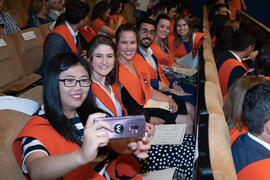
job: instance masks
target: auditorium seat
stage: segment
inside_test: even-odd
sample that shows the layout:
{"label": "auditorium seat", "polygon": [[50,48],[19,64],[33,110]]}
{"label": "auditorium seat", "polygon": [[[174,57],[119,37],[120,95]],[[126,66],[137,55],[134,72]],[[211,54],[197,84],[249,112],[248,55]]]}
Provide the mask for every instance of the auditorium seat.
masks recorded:
{"label": "auditorium seat", "polygon": [[205,77],[207,81],[211,81],[218,85],[219,85],[219,80],[218,73],[217,71],[215,62],[207,61],[205,61]]}
{"label": "auditorium seat", "polygon": [[25,9],[28,10],[29,7],[31,3],[31,0],[23,0],[23,4]]}
{"label": "auditorium seat", "polygon": [[23,0],[5,0],[7,4],[8,9],[11,10],[20,10],[24,9],[24,4]]}
{"label": "auditorium seat", "polygon": [[125,19],[127,23],[135,23],[136,20],[133,14],[134,14],[134,10],[133,6],[129,3],[125,3],[124,5],[123,14]]}
{"label": "auditorium seat", "polygon": [[[43,49],[43,40],[44,38],[41,32],[38,28],[29,28],[22,31],[18,31],[18,32],[12,34],[12,36],[16,44],[17,51],[19,52],[20,58],[22,65],[23,68],[26,75],[30,75],[34,73],[40,66],[42,61]],[[40,76],[36,74],[37,78],[40,78]]]}
{"label": "auditorium seat", "polygon": [[28,99],[33,100],[39,103],[39,105],[40,107],[43,103],[43,86],[40,85],[36,86],[28,90],[22,94],[17,97],[24,98]]}
{"label": "auditorium seat", "polygon": [[41,32],[44,38],[45,39],[48,34],[52,31],[50,28],[50,26],[54,23],[52,22],[48,22],[50,23],[43,24],[37,27],[39,29],[40,29]]}
{"label": "auditorium seat", "polygon": [[11,9],[7,10],[7,12],[14,16],[15,19],[18,24],[18,26],[22,29],[26,27],[27,25],[27,19],[24,18],[26,18],[24,14],[26,12],[23,12],[27,10],[24,9],[20,10],[14,9]]}
{"label": "auditorium seat", "polygon": [[8,9],[7,2],[5,0],[3,6],[3,11],[7,11]]}
{"label": "auditorium seat", "polygon": [[206,81],[205,84],[205,101],[208,113],[217,113],[223,115],[223,108],[222,110],[223,104],[222,97],[219,85],[214,82],[208,81]]}
{"label": "auditorium seat", "polygon": [[1,53],[0,60],[0,77],[1,75],[0,84],[0,88],[2,89],[2,93],[13,92],[18,92],[24,89],[32,84],[36,80],[31,76],[29,76],[25,75],[24,71],[21,64],[19,60],[19,54],[17,53],[15,45],[13,40],[11,36],[7,36],[0,36],[1,41],[3,41],[7,44],[4,46],[0,47],[0,55]]}
{"label": "auditorium seat", "polygon": [[211,166],[214,177],[214,179],[229,180],[237,180],[237,178],[235,168],[233,161],[231,150],[230,138],[226,121],[225,122],[225,117],[219,114],[215,113],[210,113],[209,116],[208,130],[209,148]]}
{"label": "auditorium seat", "polygon": [[21,170],[18,165],[13,154],[12,147],[12,143],[14,139],[15,139],[19,132],[24,126],[30,117],[29,115],[17,111],[11,110],[0,110],[0,142],[1,146],[0,151],[0,177],[6,180],[25,180],[25,178],[22,173]]}

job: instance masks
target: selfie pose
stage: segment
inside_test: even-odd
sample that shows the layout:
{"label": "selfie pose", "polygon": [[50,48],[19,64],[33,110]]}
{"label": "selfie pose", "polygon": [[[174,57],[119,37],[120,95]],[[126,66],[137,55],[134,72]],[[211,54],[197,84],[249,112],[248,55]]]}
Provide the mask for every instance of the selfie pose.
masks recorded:
{"label": "selfie pose", "polygon": [[[44,109],[32,116],[26,125],[19,134],[13,144],[13,151],[17,161],[25,176],[32,179],[57,179],[62,177],[65,179],[109,179],[117,172],[121,174],[121,170],[138,174],[139,172],[132,169],[132,165],[128,164],[125,169],[115,169],[118,159],[120,166],[123,159],[120,154],[120,156],[108,163],[108,167],[102,167],[100,171],[93,170],[91,163],[96,157],[100,148],[105,147],[109,141],[108,131],[113,132],[112,126],[104,121],[93,121],[97,118],[106,117],[107,113],[100,113],[100,110],[96,107],[92,98],[90,87],[91,82],[89,65],[83,59],[71,53],[63,53],[55,56],[49,64],[44,77]],[[147,156],[146,151],[150,148],[148,144],[149,140],[145,136],[141,141],[135,142],[130,142],[129,148],[132,150],[128,152],[140,158],[141,157]],[[129,167],[133,170],[128,171]]]}

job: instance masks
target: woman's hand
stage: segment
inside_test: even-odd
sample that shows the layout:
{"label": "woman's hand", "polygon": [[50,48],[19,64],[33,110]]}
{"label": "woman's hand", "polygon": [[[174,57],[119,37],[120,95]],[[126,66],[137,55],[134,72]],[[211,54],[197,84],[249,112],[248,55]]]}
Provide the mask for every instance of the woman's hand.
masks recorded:
{"label": "woman's hand", "polygon": [[180,87],[182,86],[180,86],[176,83],[173,84],[173,89],[175,89],[175,90],[180,92],[184,92],[184,90]]}
{"label": "woman's hand", "polygon": [[159,82],[159,91],[164,92],[169,91],[169,89],[166,84],[160,81]]}
{"label": "woman's hand", "polygon": [[168,97],[169,109],[172,113],[173,113],[177,112],[178,108],[178,106],[174,100],[170,97]]}
{"label": "woman's hand", "polygon": [[154,125],[165,124],[165,120],[161,119],[162,118],[155,117],[151,116],[153,117],[150,117],[150,123]]}
{"label": "woman's hand", "polygon": [[86,163],[93,161],[97,155],[99,146],[100,147],[102,147],[107,145],[109,141],[109,136],[107,130],[113,132],[113,127],[112,129],[111,125],[106,122],[102,121],[98,121],[94,122],[94,119],[104,117],[106,117],[106,114],[102,113],[95,113],[90,115],[89,116],[87,122],[84,129],[84,137],[83,144],[80,150],[81,158],[81,160],[85,162]]}
{"label": "woman's hand", "polygon": [[147,150],[149,150],[151,146],[150,145],[151,138],[154,134],[155,132],[155,126],[149,123],[146,123],[145,126],[145,136],[140,140],[135,140],[135,142],[130,142],[128,145],[130,149],[131,153],[132,151],[134,155],[139,158],[144,159],[148,157]]}

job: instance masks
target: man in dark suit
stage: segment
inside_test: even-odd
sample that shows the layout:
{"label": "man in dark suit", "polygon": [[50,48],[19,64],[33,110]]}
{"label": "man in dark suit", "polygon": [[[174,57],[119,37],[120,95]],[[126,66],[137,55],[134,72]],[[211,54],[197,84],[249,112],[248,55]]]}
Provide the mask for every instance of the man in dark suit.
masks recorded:
{"label": "man in dark suit", "polygon": [[238,177],[239,180],[254,179],[270,179],[270,174],[269,170],[270,162],[270,81],[266,81],[262,83],[253,87],[247,91],[243,104],[243,117],[245,118],[248,129],[248,133],[246,133],[238,137],[238,139],[233,143],[232,148],[232,153],[235,166]]}
{"label": "man in dark suit", "polygon": [[220,88],[221,86],[222,95],[225,97],[230,86],[238,79],[244,74],[245,74],[248,69],[244,64],[243,65],[242,59],[250,56],[250,55],[253,50],[255,42],[255,38],[246,33],[242,31],[239,30],[233,34],[231,41],[231,46],[230,50],[224,52],[222,56],[217,60],[217,69],[219,74]]}
{"label": "man in dark suit", "polygon": [[43,75],[43,74],[46,67],[49,62],[56,54],[66,52],[72,52],[79,55],[81,54],[80,41],[78,35],[78,29],[84,25],[85,25],[88,19],[87,15],[89,11],[89,7],[87,3],[84,3],[78,0],[71,0],[66,6],[66,10],[64,14],[65,18],[65,21],[61,24],[55,27],[53,31],[46,37],[44,44],[43,57],[43,61],[41,66],[37,72]]}

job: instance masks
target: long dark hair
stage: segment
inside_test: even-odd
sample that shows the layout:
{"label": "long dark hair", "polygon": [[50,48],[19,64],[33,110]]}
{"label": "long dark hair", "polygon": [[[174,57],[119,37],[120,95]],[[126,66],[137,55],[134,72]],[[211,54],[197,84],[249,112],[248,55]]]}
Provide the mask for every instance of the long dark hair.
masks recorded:
{"label": "long dark hair", "polygon": [[259,77],[250,75],[246,76],[244,76],[239,79],[235,82],[233,84],[230,88],[226,97],[223,107],[224,114],[226,119],[229,126],[232,125],[236,127],[237,129],[242,130],[243,127],[246,126],[246,122],[244,118],[243,117],[243,102],[247,91],[252,87],[265,81],[263,77]]}
{"label": "long dark hair", "polygon": [[257,57],[256,56],[255,64],[255,68],[254,73],[255,75],[259,75],[270,76],[270,45],[268,44],[266,45],[265,45],[261,48],[259,53]]}
{"label": "long dark hair", "polygon": [[187,15],[182,15],[184,16],[180,16],[176,18],[174,28],[174,33],[175,37],[174,44],[177,48],[179,47],[183,40],[182,38],[178,33],[176,29],[177,27],[178,21],[182,19],[185,21],[189,28],[189,31],[187,37],[188,35],[188,41],[190,46],[194,45],[193,44],[193,29],[192,25],[191,20]]}
{"label": "long dark hair", "polygon": [[104,1],[101,1],[95,5],[92,11],[91,17],[90,19],[92,24],[97,18],[98,18],[104,21],[106,20],[103,17],[105,13],[109,8],[110,10],[110,6],[108,2]]}
{"label": "long dark hair", "polygon": [[[60,73],[67,70],[71,67],[80,64],[85,68],[88,73],[90,79],[90,70],[88,64],[80,57],[72,53],[60,53],[53,58],[49,63],[45,71],[44,76],[44,87],[43,94],[45,114],[49,122],[56,131],[67,140],[75,143],[81,146],[82,144],[79,134],[76,128],[67,118],[64,114],[63,111],[59,87],[59,77]],[[85,125],[89,114],[99,111],[98,110],[95,105],[92,94],[91,88],[90,87],[87,97],[81,106],[77,110],[77,112],[83,125]]]}
{"label": "long dark hair", "polygon": [[[110,6],[111,10],[110,15],[113,15],[117,13],[117,12],[121,7],[121,6],[122,0],[111,0],[110,2]],[[123,7],[122,8],[123,11]],[[123,3],[122,5],[123,6]]]}
{"label": "long dark hair", "polygon": [[110,73],[106,76],[105,83],[107,85],[111,85],[117,81],[118,79],[118,68],[119,64],[117,58],[117,49],[115,44],[111,39],[106,36],[102,35],[98,35],[91,40],[89,44],[88,55],[91,72],[93,69],[92,64],[93,58],[93,54],[96,48],[100,45],[106,45],[110,46],[113,50],[115,59],[114,67]]}

